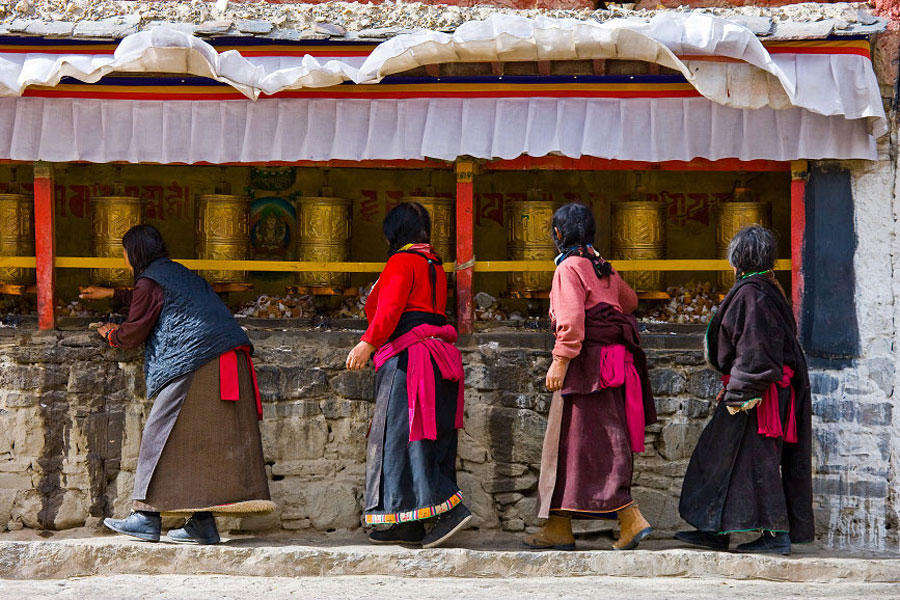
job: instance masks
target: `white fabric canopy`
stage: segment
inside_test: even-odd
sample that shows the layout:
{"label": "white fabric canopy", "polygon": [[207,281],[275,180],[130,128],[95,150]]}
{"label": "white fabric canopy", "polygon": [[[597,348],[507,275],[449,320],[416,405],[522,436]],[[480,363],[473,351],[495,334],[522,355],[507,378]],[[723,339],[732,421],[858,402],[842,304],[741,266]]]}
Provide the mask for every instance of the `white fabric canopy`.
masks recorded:
{"label": "white fabric canopy", "polygon": [[318,160],[415,159],[430,158],[451,160],[463,155],[486,159],[559,154],[576,158],[585,155],[621,160],[652,161],[735,158],[777,160],[875,158],[875,146],[864,121],[822,116],[802,109],[734,109],[698,97],[649,99],[561,98],[270,99],[253,102],[246,100],[210,101],[152,101],[96,99],[0,98],[0,155],[16,160],[185,163],[216,163]]}
{"label": "white fabric canopy", "polygon": [[[875,158],[874,138],[887,131],[887,122],[870,58],[856,54],[771,54],[748,28],[709,15],[669,13],[649,20],[619,19],[603,22],[495,15],[485,21],[467,22],[451,34],[429,30],[399,35],[377,46],[368,57],[243,57],[236,49],[219,53],[209,43],[184,32],[162,26],[123,38],[113,55],[35,53],[0,53],[0,98],[0,157],[21,160],[64,160],[169,162],[436,158],[452,160],[461,155],[489,158],[549,154],[644,161],[731,158],[754,159]],[[422,65],[454,62],[598,59],[646,60],[679,71],[702,98],[543,98],[299,99],[259,97],[293,89],[330,87],[344,82],[371,84]],[[248,101],[169,101],[18,97],[30,86],[56,86],[64,76],[93,84],[109,73],[143,73],[193,74],[226,83],[248,97]]]}

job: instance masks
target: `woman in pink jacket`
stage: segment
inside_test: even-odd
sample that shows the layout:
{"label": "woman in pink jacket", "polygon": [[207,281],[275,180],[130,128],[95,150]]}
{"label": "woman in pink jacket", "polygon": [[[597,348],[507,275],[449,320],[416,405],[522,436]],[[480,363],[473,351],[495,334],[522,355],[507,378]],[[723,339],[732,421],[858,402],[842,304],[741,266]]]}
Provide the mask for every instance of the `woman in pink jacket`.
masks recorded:
{"label": "woman in pink jacket", "polygon": [[539,516],[548,519],[541,530],[523,539],[527,546],[540,549],[575,549],[571,518],[619,518],[620,537],[613,547],[618,550],[634,549],[652,530],[632,499],[630,491],[633,468],[633,452],[644,451],[644,426],[656,421],[655,405],[650,389],[644,352],[641,348],[637,322],[630,313],[637,307],[637,294],[594,249],[595,221],[590,208],[572,202],[555,211],[552,223],[554,240],[560,252],[550,294],[550,314],[556,339],[551,365],[546,376],[546,387],[553,395],[543,449],[539,489]]}

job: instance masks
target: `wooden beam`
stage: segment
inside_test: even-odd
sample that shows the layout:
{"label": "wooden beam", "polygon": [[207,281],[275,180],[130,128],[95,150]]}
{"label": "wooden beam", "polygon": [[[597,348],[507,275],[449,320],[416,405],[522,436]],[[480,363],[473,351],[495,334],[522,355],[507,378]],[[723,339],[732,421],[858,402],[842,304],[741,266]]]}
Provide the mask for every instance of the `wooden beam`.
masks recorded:
{"label": "wooden beam", "polygon": [[[730,268],[727,260],[717,259],[670,259],[650,260],[636,259],[630,260],[623,259],[610,261],[617,271],[718,271]],[[515,271],[542,272],[552,272],[555,267],[553,261],[547,260],[509,261],[475,261],[474,272],[511,272]],[[791,270],[791,259],[778,259],[775,264],[775,269],[784,271]]]}
{"label": "wooden beam", "polygon": [[649,162],[611,160],[585,156],[577,159],[560,156],[551,156],[537,157],[521,156],[515,159],[486,162],[482,167],[487,171],[528,170],[548,170],[605,171],[638,170],[714,172],[725,171],[764,172],[790,172],[790,162],[762,160],[744,161],[736,159],[726,159],[714,161],[699,159],[688,161],[669,161],[657,163]]}
{"label": "wooden beam", "polygon": [[474,178],[475,163],[470,160],[459,160],[456,164],[456,228],[457,242],[456,246],[457,266],[456,278],[457,316],[459,334],[470,334],[474,332],[473,280],[474,264]]}
{"label": "wooden beam", "polygon": [[800,331],[804,285],[803,255],[805,244],[806,222],[806,188],[808,176],[808,161],[791,161],[791,186],[790,190],[791,206],[791,257],[793,267],[791,281],[791,298],[794,314],[798,329]]}
{"label": "wooden beam", "polygon": [[55,226],[54,221],[55,211],[53,175],[51,164],[37,161],[34,165],[34,208],[35,230],[35,255],[38,322],[40,330],[51,330],[55,328],[55,270],[54,266],[55,252]]}
{"label": "wooden beam", "polygon": [[[379,273],[384,269],[385,263],[375,262],[270,261],[258,260],[178,259],[172,259],[193,270],[245,270],[263,272],[294,272],[329,271],[355,273]],[[712,271],[727,270],[729,266],[727,259],[664,259],[654,260],[632,259],[620,259],[611,261],[618,271]],[[512,272],[516,271],[549,272],[555,269],[554,261],[546,260],[487,260],[471,262],[466,268],[474,272]],[[55,257],[56,268],[88,269],[93,268],[118,268],[122,266],[122,259],[116,258],[81,257]],[[35,259],[29,257],[0,257],[0,267],[35,267]],[[778,259],[775,264],[775,270],[789,271],[792,267],[792,259]],[[449,273],[456,271],[456,263],[444,263],[444,270]]]}

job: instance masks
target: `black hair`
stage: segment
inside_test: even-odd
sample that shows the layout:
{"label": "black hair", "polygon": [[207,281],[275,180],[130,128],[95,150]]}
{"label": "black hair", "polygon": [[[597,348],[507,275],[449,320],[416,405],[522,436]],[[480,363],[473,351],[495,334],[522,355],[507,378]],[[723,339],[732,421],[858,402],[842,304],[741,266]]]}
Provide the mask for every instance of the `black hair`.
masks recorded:
{"label": "black hair", "polygon": [[122,238],[122,245],[127,253],[128,259],[134,270],[135,279],[155,260],[168,257],[168,252],[164,241],[159,231],[153,225],[137,225],[128,230]]}
{"label": "black hair", "polygon": [[[596,231],[596,223],[591,209],[583,204],[572,202],[561,207],[553,214],[551,226],[553,230],[551,234],[559,252],[574,246],[586,246],[593,245]],[[558,238],[555,232],[558,228],[560,235]]]}
{"label": "black hair", "polygon": [[[591,208],[582,204],[573,202],[564,205],[555,211],[551,223],[551,236],[561,256],[558,263],[571,256],[580,256],[591,260],[597,277],[601,279],[613,273],[612,266],[594,251],[589,251],[588,247],[592,248],[596,232],[596,223]],[[559,230],[559,236],[555,233]]]}
{"label": "black hair", "polygon": [[737,268],[739,276],[743,274],[768,271],[774,268],[777,250],[777,238],[774,231],[757,223],[743,228],[733,237],[728,246],[728,260],[733,267]]}
{"label": "black hair", "polygon": [[392,255],[405,245],[419,243],[430,243],[431,237],[431,220],[428,212],[422,205],[416,202],[405,202],[397,205],[388,213],[383,222],[383,233],[389,244],[388,254]]}

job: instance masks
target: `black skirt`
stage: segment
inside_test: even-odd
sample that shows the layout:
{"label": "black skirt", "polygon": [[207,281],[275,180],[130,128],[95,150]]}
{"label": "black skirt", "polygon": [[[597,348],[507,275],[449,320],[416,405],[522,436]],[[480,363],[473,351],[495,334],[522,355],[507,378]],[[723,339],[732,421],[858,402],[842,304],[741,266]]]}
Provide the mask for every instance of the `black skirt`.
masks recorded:
{"label": "black skirt", "polygon": [[[699,530],[714,533],[727,533],[764,530],[776,532],[790,531],[789,517],[790,491],[786,489],[782,479],[782,453],[785,445],[781,438],[770,438],[758,433],[757,409],[730,415],[724,402],[716,407],[713,417],[702,433],[692,456],[684,479],[679,509],[682,518]],[[786,408],[790,397],[790,389],[779,388],[779,397],[781,408]]]}
{"label": "black skirt", "polygon": [[409,441],[410,431],[407,386],[407,368],[408,354],[404,351],[386,362],[379,368],[376,379],[377,396],[374,416],[368,440],[365,506],[365,520],[367,525],[394,523],[427,519],[447,511],[461,502],[461,495],[456,479],[457,431],[455,427],[459,383],[443,379],[433,360],[436,390],[435,408],[437,431],[436,440]]}

